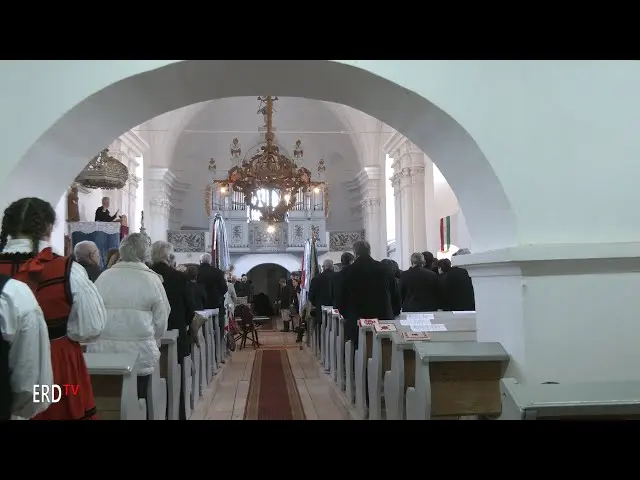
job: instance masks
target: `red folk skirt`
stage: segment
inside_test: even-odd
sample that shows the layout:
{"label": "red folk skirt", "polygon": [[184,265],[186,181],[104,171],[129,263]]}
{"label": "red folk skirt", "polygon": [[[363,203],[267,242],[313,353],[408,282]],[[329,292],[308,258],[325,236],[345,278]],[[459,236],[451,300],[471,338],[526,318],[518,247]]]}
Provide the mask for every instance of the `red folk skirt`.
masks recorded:
{"label": "red folk skirt", "polygon": [[[97,412],[89,374],[85,362],[81,345],[65,336],[51,341],[51,354],[54,383],[62,387],[62,396],[59,402],[50,405],[48,409],[34,417],[33,420],[97,420]],[[70,387],[67,395],[65,395],[64,384],[73,385],[74,390],[73,394]]]}

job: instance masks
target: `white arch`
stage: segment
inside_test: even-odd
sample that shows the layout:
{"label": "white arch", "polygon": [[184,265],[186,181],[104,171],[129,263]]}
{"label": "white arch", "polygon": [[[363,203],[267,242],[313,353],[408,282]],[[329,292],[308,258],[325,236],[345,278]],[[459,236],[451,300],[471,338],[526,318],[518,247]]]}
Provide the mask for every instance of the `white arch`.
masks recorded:
{"label": "white arch", "polygon": [[[348,105],[379,119],[407,136],[436,163],[458,195],[459,202],[466,215],[475,250],[489,250],[513,245],[517,243],[516,224],[510,203],[492,167],[468,132],[451,117],[425,98],[369,71],[334,61],[235,61],[219,60],[215,61],[179,61],[146,71],[144,66],[154,62],[140,62],[137,72],[131,64],[115,78],[95,65],[84,91],[93,94],[69,110],[60,119],[50,118],[46,122],[55,122],[29,149],[1,185],[0,196],[4,203],[29,193],[24,188],[55,204],[66,188],[91,157],[121,133],[157,115],[195,103],[218,98],[255,95],[259,92],[271,91],[283,96],[310,98]],[[95,83],[101,78],[122,79],[109,85]],[[14,153],[21,141],[25,148],[24,135],[13,141]],[[37,121],[41,123],[47,118],[42,115]],[[31,129],[36,120],[29,118]],[[299,75],[300,70],[305,72],[304,78]],[[9,150],[5,158],[12,158]]]}
{"label": "white arch", "polygon": [[251,254],[243,255],[234,262],[236,275],[240,275],[247,272],[259,265],[266,264],[275,264],[281,266],[290,272],[296,271],[300,270],[301,266],[302,258],[298,258],[291,254],[270,253],[266,254]]}

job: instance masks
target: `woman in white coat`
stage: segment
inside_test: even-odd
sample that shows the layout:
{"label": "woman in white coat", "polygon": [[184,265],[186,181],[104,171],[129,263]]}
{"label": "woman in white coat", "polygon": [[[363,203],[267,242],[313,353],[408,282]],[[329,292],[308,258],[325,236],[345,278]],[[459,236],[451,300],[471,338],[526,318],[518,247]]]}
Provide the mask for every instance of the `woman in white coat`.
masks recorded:
{"label": "woman in white coat", "polygon": [[167,330],[168,319],[170,308],[161,277],[146,266],[150,251],[146,237],[139,233],[133,233],[122,240],[119,250],[120,260],[109,269],[104,271],[96,281],[95,285],[103,299],[107,313],[107,324],[97,342],[88,346],[87,351],[95,353],[137,353],[138,397],[146,400],[150,376],[160,359],[158,342]]}

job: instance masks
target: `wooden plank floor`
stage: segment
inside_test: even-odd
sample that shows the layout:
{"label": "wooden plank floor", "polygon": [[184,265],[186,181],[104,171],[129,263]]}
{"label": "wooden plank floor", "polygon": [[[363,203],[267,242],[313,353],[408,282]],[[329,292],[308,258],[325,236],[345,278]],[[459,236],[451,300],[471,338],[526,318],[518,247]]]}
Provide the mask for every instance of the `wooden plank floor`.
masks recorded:
{"label": "wooden plank floor", "polygon": [[[327,375],[320,371],[319,364],[306,349],[295,348],[295,333],[260,332],[260,340],[263,345],[292,345],[287,351],[307,420],[346,420],[350,418],[347,410],[339,398]],[[192,416],[191,420],[242,420],[247,398],[255,353],[251,347],[234,352],[214,381],[218,384],[214,396],[211,389],[206,392]]]}

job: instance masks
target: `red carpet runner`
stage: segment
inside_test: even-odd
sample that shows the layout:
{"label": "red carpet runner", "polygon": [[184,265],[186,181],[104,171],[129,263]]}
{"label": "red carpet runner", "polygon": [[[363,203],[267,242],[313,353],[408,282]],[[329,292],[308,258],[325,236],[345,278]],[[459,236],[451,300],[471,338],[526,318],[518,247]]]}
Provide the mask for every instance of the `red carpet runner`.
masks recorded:
{"label": "red carpet runner", "polygon": [[289,361],[286,349],[260,349],[256,353],[250,384],[249,392],[244,414],[244,420],[305,420],[303,408]]}

